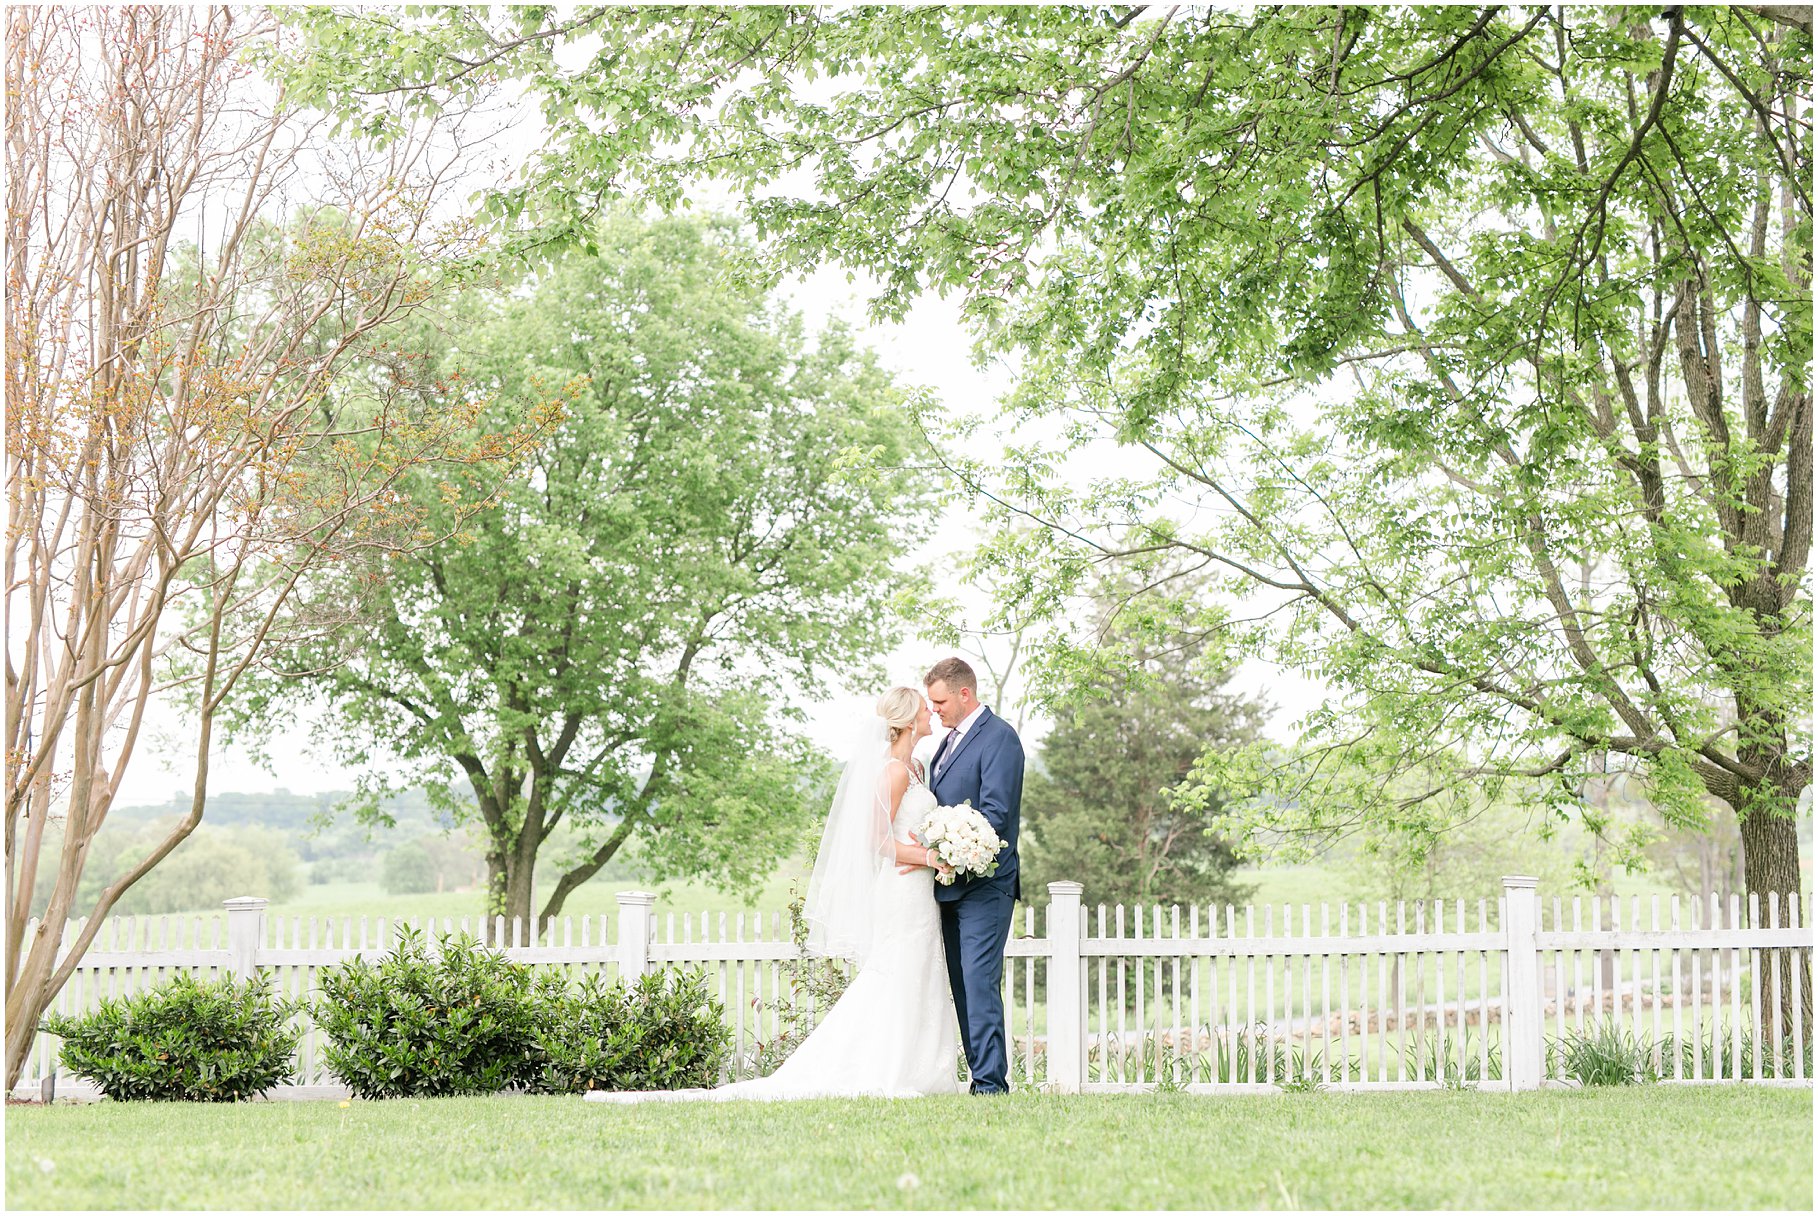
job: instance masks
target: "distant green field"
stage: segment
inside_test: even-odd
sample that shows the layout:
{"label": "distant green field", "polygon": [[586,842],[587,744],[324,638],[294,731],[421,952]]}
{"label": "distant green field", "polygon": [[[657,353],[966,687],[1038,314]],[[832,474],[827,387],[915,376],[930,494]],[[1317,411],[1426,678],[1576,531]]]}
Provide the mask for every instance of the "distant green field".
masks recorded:
{"label": "distant green field", "polygon": [[[617,913],[620,891],[645,890],[656,892],[659,932],[669,914],[698,918],[704,912],[716,922],[719,914],[762,912],[766,915],[785,911],[795,888],[805,887],[809,867],[800,860],[785,863],[754,897],[726,893],[702,883],[674,882],[661,885],[634,881],[596,882],[582,886],[569,897],[560,915],[575,918]],[[482,914],[482,897],[478,891],[388,896],[377,882],[336,882],[308,886],[294,899],[269,907],[268,916],[285,918],[401,918],[476,919]],[[1316,919],[1321,903],[1331,905],[1334,919],[1339,902],[1369,902],[1373,916],[1377,899],[1355,890],[1354,881],[1339,866],[1313,865],[1254,867],[1240,871],[1240,880],[1256,887],[1250,902],[1257,906],[1259,923],[1264,905],[1273,905],[1279,920],[1282,905],[1291,905],[1297,927],[1303,905],[1310,906]],[[1650,895],[1671,896],[1673,888],[1652,876],[1623,876],[1612,882],[1626,909],[1630,895],[1642,896],[1644,909]],[[1569,916],[1570,901],[1577,892],[1542,891],[1549,919],[1552,896],[1562,897]],[[1090,918],[1097,906],[1090,891],[1085,896]],[[1476,899],[1467,899],[1467,914],[1474,919]]]}
{"label": "distant green field", "polygon": [[[784,912],[791,899],[791,883],[806,886],[806,870],[795,863],[778,870],[754,899],[730,895],[700,883],[655,884],[624,881],[583,885],[569,896],[559,916],[578,919],[582,917],[617,913],[619,891],[651,891],[657,894],[659,926],[668,914],[696,916],[744,912]],[[482,894],[477,891],[388,896],[377,882],[315,884],[304,889],[296,899],[268,907],[268,917],[297,918],[389,917],[418,920],[428,917],[458,921],[463,917],[477,921],[483,912]]]}

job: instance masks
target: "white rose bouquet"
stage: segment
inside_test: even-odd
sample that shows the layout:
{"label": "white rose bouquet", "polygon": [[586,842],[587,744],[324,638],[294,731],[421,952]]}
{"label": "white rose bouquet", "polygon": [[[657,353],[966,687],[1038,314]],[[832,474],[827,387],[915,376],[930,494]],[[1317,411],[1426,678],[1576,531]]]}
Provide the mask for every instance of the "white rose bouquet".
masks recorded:
{"label": "white rose bouquet", "polygon": [[1006,847],[989,823],[968,801],[955,806],[939,806],[932,809],[912,837],[930,851],[931,859],[936,862],[936,881],[949,885],[962,876],[990,877],[998,869],[996,854]]}

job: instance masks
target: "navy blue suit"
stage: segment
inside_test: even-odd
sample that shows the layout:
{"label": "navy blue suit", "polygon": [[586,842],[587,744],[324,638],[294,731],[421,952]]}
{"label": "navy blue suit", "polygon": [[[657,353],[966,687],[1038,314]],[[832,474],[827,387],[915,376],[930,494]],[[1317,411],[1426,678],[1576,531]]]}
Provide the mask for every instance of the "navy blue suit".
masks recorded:
{"label": "navy blue suit", "polygon": [[1021,897],[1017,845],[1025,755],[1014,728],[984,708],[956,748],[952,731],[941,743],[930,766],[932,791],[941,806],[969,802],[992,826],[1007,847],[998,854],[998,871],[993,877],[961,879],[949,886],[935,884],[951,987],[975,1093],[1007,1093],[1008,1054],[1001,986],[1004,947],[1012,924],[1014,901]]}

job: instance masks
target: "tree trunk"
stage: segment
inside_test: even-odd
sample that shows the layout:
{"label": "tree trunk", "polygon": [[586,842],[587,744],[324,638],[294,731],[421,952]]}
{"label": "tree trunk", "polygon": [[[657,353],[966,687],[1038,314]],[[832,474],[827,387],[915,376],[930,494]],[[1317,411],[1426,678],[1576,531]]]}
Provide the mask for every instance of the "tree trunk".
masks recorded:
{"label": "tree trunk", "polygon": [[[9,1097],[17,1084],[37,1034],[37,1025],[57,993],[48,984],[54,961],[49,951],[30,951],[31,942],[26,942],[24,963],[8,1000],[5,1038],[6,1092]],[[40,936],[47,932],[47,927],[41,923],[35,932]]]}
{"label": "tree trunk", "polygon": [[[1754,791],[1745,788],[1737,799],[1746,892],[1758,900],[1762,925],[1774,923],[1769,908],[1776,910],[1780,927],[1790,927],[1788,896],[1800,891],[1800,850],[1796,820],[1791,812],[1801,788],[1790,788],[1793,781],[1805,784],[1802,775],[1775,772]],[[1767,990],[1773,975],[1766,951],[1762,954],[1761,974],[1754,981],[1762,989],[1761,1024],[1756,1037],[1757,1045],[1770,1044],[1773,1035],[1774,1005],[1778,1003],[1782,1039],[1791,1039],[1795,1022],[1803,1028],[1800,1038],[1809,1043],[1813,1034],[1810,952],[1802,949],[1784,952],[1778,994]],[[1810,916],[1801,899],[1801,918]]]}
{"label": "tree trunk", "polygon": [[501,938],[496,926],[498,917],[508,916],[508,855],[495,847],[486,853],[486,878],[482,941],[495,946],[507,944],[509,929],[505,930],[505,936]]}
{"label": "tree trunk", "polygon": [[[492,946],[510,946],[514,941],[527,942],[532,931],[533,917],[534,849],[528,857],[522,856],[525,851],[515,840],[510,849],[489,851],[487,855],[487,911],[484,941]],[[502,935],[497,920],[503,916]]]}

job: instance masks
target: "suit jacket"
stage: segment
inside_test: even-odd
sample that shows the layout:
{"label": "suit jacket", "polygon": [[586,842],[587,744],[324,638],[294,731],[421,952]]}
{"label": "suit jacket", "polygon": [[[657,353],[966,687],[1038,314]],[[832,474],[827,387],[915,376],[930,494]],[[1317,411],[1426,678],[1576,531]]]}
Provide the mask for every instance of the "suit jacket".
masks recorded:
{"label": "suit jacket", "polygon": [[999,886],[1020,901],[1020,875],[1017,847],[1025,758],[1017,731],[986,707],[955,749],[951,732],[942,742],[930,766],[931,789],[940,805],[952,806],[968,801],[991,825],[1007,847],[998,854],[998,872],[990,878],[963,878],[950,885],[935,884],[935,897],[942,902],[959,899],[969,891],[984,885]]}

